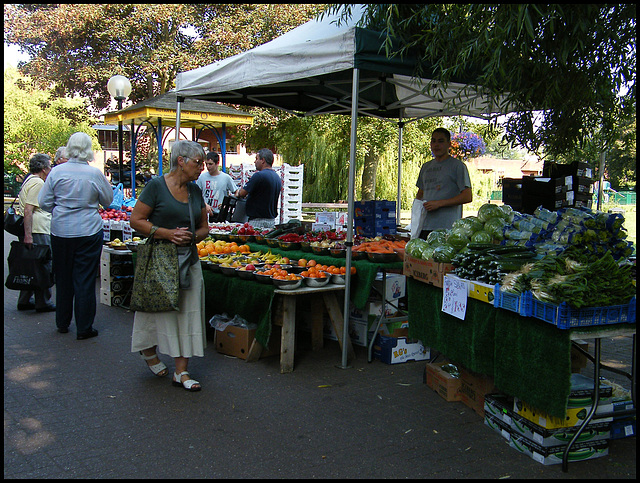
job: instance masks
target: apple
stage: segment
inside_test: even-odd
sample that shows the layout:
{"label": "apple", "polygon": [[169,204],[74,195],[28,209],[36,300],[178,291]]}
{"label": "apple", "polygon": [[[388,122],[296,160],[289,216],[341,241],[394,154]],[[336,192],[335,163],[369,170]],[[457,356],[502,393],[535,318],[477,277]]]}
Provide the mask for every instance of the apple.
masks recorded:
{"label": "apple", "polygon": [[256,269],[255,265],[253,264],[247,264],[245,267],[246,270],[249,271],[255,271]]}

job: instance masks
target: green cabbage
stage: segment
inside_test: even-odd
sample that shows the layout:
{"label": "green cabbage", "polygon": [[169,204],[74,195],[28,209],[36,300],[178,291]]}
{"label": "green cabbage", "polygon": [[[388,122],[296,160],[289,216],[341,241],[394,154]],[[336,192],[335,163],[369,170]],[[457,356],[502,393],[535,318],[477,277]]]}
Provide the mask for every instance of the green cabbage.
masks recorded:
{"label": "green cabbage", "polygon": [[463,230],[462,227],[460,227],[451,230],[447,239],[447,244],[453,246],[457,251],[467,246],[469,242],[469,238]]}
{"label": "green cabbage", "polygon": [[503,229],[506,223],[505,220],[499,217],[495,217],[488,220],[484,225],[484,230],[495,240],[501,240],[504,238],[503,233]]}
{"label": "green cabbage", "polygon": [[471,242],[476,243],[491,243],[493,238],[491,234],[484,230],[482,230],[475,232],[471,237]]}
{"label": "green cabbage", "polygon": [[421,253],[419,258],[426,260],[430,259],[434,256],[433,255],[434,250],[438,247],[432,246],[431,246],[427,244],[422,248]]}
{"label": "green cabbage", "polygon": [[405,247],[405,252],[410,256],[416,258],[421,258],[422,249],[428,245],[426,241],[422,239],[418,238],[414,238],[407,243]]}
{"label": "green cabbage", "polygon": [[428,244],[435,247],[442,244],[446,242],[447,230],[442,229],[438,229],[430,232],[426,240]]}
{"label": "green cabbage", "polygon": [[499,217],[503,217],[504,213],[499,206],[488,203],[481,205],[478,211],[478,218],[480,222],[485,223],[492,218]]}
{"label": "green cabbage", "polygon": [[450,263],[453,257],[456,255],[457,251],[454,247],[448,244],[444,244],[439,246],[434,249],[433,253],[433,257],[434,261],[439,262]]}

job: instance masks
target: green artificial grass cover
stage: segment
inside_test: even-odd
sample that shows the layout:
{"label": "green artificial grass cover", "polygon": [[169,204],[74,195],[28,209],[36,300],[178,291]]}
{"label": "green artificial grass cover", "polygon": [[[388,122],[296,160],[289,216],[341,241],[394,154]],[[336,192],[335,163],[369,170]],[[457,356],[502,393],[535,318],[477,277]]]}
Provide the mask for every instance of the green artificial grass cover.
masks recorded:
{"label": "green artificial grass cover", "polygon": [[522,317],[515,313],[495,308],[491,305],[474,299],[468,299],[466,317],[462,320],[442,312],[442,289],[408,278],[407,283],[409,314],[409,337],[420,339],[426,345],[439,351],[452,361],[476,372],[492,376],[496,387],[504,393],[518,397],[539,410],[556,417],[565,417],[570,387],[571,362],[570,358],[571,344],[568,331],[558,329],[554,326],[530,317]]}

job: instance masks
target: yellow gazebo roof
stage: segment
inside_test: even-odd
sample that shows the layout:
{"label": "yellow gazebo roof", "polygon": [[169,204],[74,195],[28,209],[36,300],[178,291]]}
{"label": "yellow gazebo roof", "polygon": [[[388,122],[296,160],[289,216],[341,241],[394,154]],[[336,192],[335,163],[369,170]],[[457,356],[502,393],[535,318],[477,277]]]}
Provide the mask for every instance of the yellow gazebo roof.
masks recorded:
{"label": "yellow gazebo roof", "polygon": [[[228,126],[243,125],[252,125],[254,116],[245,112],[214,102],[186,98],[181,106],[180,127],[200,127],[205,126],[220,127],[224,124]],[[162,127],[175,127],[176,121],[177,96],[175,92],[169,92],[143,101],[121,110],[104,114],[104,124],[117,124],[120,120],[124,123],[131,122],[138,124],[148,121],[153,124],[157,119],[161,119]]]}

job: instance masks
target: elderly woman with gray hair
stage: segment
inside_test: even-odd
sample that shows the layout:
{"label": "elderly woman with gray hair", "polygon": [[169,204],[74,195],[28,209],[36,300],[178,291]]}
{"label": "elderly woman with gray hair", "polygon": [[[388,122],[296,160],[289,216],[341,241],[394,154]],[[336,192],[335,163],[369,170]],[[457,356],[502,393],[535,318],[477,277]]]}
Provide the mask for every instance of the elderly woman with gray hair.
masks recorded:
{"label": "elderly woman with gray hair", "polygon": [[[46,154],[34,154],[29,161],[29,176],[25,179],[18,196],[18,212],[24,216],[24,237],[20,237],[20,241],[29,246],[33,244],[50,246],[50,236],[51,214],[41,209],[38,200],[38,196],[51,170],[50,156]],[[36,312],[48,312],[56,310],[56,306],[50,303],[52,294],[50,288],[34,290],[21,290],[18,299],[17,310],[27,310],[35,308]],[[51,263],[49,262],[46,267],[51,271]],[[29,300],[34,296],[35,304]]]}
{"label": "elderly woman with gray hair", "polygon": [[[193,141],[176,141],[171,149],[171,167],[168,174],[151,179],[146,185],[133,209],[130,220],[131,229],[148,236],[154,235],[155,243],[173,243],[178,246],[178,252],[185,252],[187,270],[184,283],[182,273],[179,294],[179,311],[159,312],[136,312],[133,325],[131,351],[138,352],[156,376],[165,376],[169,373],[166,365],[158,358],[158,351],[174,358],[175,368],[172,383],[189,391],[201,390],[201,383],[191,378],[187,370],[189,359],[194,356],[203,357],[206,344],[206,335],[204,311],[204,284],[201,267],[195,244],[208,235],[208,224],[206,208],[201,189],[195,183],[204,167],[205,155],[202,145]],[[193,217],[194,232],[190,229]]]}
{"label": "elderly woman with gray hair", "polygon": [[82,340],[98,336],[98,331],[92,327],[96,312],[96,290],[95,283],[98,273],[103,242],[103,221],[98,211],[100,206],[107,207],[113,201],[113,189],[106,177],[98,168],[88,165],[94,158],[92,140],[86,133],[78,132],[71,135],[66,147],[69,160],[51,171],[39,195],[40,208],[52,213],[51,224],[51,240],[53,268],[56,282],[56,325],[59,333],[67,333],[73,316],[75,317],[77,339]]}
{"label": "elderly woman with gray hair", "polygon": [[54,156],[54,160],[53,165],[54,167],[64,163],[68,161],[68,157],[65,146],[58,148]]}

